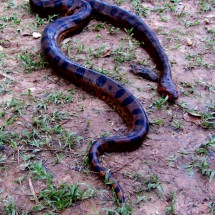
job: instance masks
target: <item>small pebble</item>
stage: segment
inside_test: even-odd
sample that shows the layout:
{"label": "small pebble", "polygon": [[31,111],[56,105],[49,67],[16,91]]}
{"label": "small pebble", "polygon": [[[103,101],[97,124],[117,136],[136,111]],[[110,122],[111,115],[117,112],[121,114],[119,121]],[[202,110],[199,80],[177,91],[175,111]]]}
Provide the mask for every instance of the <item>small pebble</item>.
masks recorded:
{"label": "small pebble", "polygon": [[0,51],[3,51],[4,49],[1,45],[0,47]]}
{"label": "small pebble", "polygon": [[204,19],[206,20],[204,20],[206,24],[210,24],[210,20],[206,18]]}
{"label": "small pebble", "polygon": [[41,34],[37,32],[33,32],[33,38],[37,39],[41,37]]}
{"label": "small pebble", "polygon": [[193,43],[192,42],[190,38],[188,38],[187,41],[186,41],[188,46],[192,46]]}

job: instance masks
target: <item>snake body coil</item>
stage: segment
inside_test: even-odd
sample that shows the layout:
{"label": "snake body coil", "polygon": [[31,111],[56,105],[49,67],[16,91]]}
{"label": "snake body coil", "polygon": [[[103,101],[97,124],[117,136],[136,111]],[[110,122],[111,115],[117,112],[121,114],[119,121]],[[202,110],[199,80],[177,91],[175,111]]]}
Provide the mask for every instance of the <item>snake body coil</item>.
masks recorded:
{"label": "snake body coil", "polygon": [[119,136],[97,139],[92,145],[89,152],[89,161],[93,169],[98,173],[101,178],[109,180],[110,184],[114,189],[120,203],[124,203],[124,197],[123,192],[119,184],[107,170],[100,165],[99,156],[105,152],[128,151],[134,150],[141,145],[149,130],[148,121],[146,114],[140,103],[125,87],[111,79],[92,70],[86,68],[70,60],[60,49],[59,45],[64,38],[80,31],[87,25],[90,20],[92,13],[99,19],[104,19],[114,24],[124,28],[133,28],[133,32],[135,37],[146,44],[147,50],[154,60],[160,70],[159,86],[158,89],[162,95],[168,95],[170,100],[178,99],[177,91],[172,81],[170,68],[167,57],[164,52],[158,40],[152,30],[138,17],[116,6],[95,0],[56,0],[50,1],[42,0],[30,0],[30,4],[32,11],[37,13],[42,16],[53,14],[69,15],[58,19],[48,25],[43,32],[41,43],[43,51],[52,68],[68,80],[83,87],[87,91],[92,93],[97,97],[103,100],[117,111],[125,120],[129,128],[129,133],[124,136]]}

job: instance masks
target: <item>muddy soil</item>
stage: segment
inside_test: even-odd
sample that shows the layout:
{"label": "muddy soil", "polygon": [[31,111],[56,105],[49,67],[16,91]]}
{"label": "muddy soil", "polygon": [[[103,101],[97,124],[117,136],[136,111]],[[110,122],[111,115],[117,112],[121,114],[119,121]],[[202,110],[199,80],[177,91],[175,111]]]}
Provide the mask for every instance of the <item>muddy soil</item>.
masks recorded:
{"label": "muddy soil", "polygon": [[[140,16],[156,34],[170,61],[173,79],[179,91],[179,98],[174,105],[169,104],[157,92],[157,84],[143,79],[130,72],[130,64],[142,64],[152,70],[155,66],[149,56],[140,45],[124,31],[116,28],[107,23],[92,20],[83,32],[63,41],[62,49],[72,60],[107,75],[126,86],[142,104],[146,111],[150,122],[150,132],[140,148],[132,152],[104,154],[101,158],[102,165],[110,169],[123,188],[129,209],[125,214],[145,215],[179,214],[200,215],[215,214],[215,119],[215,51],[214,47],[215,33],[215,24],[214,1],[193,0],[183,1],[112,1]],[[48,66],[41,53],[40,38],[33,38],[33,32],[41,33],[50,20],[41,19],[30,11],[27,0],[0,0],[0,154],[0,214],[89,214],[117,214],[115,199],[112,191],[93,173],[88,164],[87,153],[91,143],[98,137],[127,134],[127,127],[122,118],[109,106],[94,96],[87,93],[80,88],[63,79]],[[93,187],[95,193],[92,197],[76,202],[69,207],[58,210],[46,205],[40,195],[41,191],[47,188],[47,180],[35,170],[35,164],[40,162],[42,170],[51,175],[53,184],[57,186],[64,182],[71,185],[83,183]],[[35,207],[37,205],[43,206],[41,210]]]}

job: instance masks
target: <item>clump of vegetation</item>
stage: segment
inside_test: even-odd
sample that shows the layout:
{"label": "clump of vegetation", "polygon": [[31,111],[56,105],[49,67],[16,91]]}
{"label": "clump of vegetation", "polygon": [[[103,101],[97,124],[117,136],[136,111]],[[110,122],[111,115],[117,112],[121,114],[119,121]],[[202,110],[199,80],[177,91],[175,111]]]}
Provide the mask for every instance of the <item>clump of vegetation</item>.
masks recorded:
{"label": "clump of vegetation", "polygon": [[64,209],[69,207],[74,203],[81,200],[87,199],[93,196],[95,192],[95,190],[90,186],[86,184],[75,184],[71,185],[64,183],[62,184],[61,184],[57,187],[51,184],[48,185],[46,189],[42,190],[39,194],[39,199],[41,203],[42,206],[46,208],[50,208],[52,211],[57,212],[63,211]]}

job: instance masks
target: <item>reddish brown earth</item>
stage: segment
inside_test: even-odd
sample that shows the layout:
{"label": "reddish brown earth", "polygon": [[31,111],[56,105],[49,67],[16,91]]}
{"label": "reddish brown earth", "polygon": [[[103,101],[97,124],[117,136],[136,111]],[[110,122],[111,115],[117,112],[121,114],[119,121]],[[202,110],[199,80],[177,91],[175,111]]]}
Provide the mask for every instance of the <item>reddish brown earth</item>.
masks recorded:
{"label": "reddish brown earth", "polygon": [[[205,158],[210,169],[215,171],[215,162],[214,144],[205,155],[198,155],[194,152],[202,144],[206,144],[209,140],[214,138],[215,87],[215,76],[214,72],[215,64],[214,43],[215,33],[214,10],[202,11],[200,5],[201,1],[187,1],[154,1],[143,1],[142,5],[149,9],[149,14],[143,18],[154,31],[158,37],[171,63],[173,78],[180,93],[179,98],[174,105],[164,104],[159,108],[154,104],[160,97],[156,90],[157,85],[133,75],[130,71],[129,63],[143,63],[150,68],[155,67],[148,56],[141,47],[134,48],[134,57],[129,61],[118,64],[114,64],[113,56],[117,56],[116,49],[121,43],[126,42],[128,47],[123,49],[124,54],[130,55],[129,44],[134,44],[134,40],[127,36],[125,32],[121,31],[113,35],[109,34],[110,26],[106,24],[101,30],[95,32],[95,26],[99,23],[93,19],[85,30],[74,38],[67,39],[63,42],[62,49],[73,59],[83,65],[90,66],[86,61],[88,47],[92,47],[92,53],[96,53],[101,45],[106,45],[103,52],[94,57],[88,53],[90,61],[95,68],[105,69],[109,75],[125,85],[142,104],[148,115],[150,123],[150,131],[147,138],[138,150],[128,153],[118,153],[106,154],[101,158],[102,164],[113,171],[114,176],[118,179],[125,193],[125,197],[133,203],[133,210],[131,214],[138,215],[167,214],[167,209],[171,202],[171,193],[174,193],[174,211],[170,214],[188,215],[215,214],[215,178],[210,179],[202,173],[200,167],[194,165]],[[32,207],[36,205],[29,184],[30,177],[36,195],[47,186],[44,181],[34,179],[30,170],[24,167],[25,163],[23,156],[35,155],[31,162],[41,160],[47,172],[51,174],[56,184],[64,182],[69,184],[78,183],[87,183],[96,189],[95,195],[89,199],[78,202],[57,214],[105,214],[105,209],[113,210],[116,206],[110,190],[90,169],[87,163],[87,151],[91,142],[103,134],[118,135],[127,133],[127,128],[122,118],[107,105],[100,100],[61,78],[47,66],[43,68],[36,65],[26,73],[21,56],[29,53],[34,62],[42,62],[40,56],[40,39],[33,39],[32,32],[42,32],[47,22],[43,26],[39,26],[34,14],[29,13],[28,1],[15,0],[10,2],[1,0],[0,9],[0,87],[0,124],[2,131],[23,135],[23,131],[34,127],[34,119],[38,117],[51,114],[55,111],[66,111],[70,118],[58,122],[62,127],[76,133],[83,138],[80,143],[76,143],[70,148],[60,145],[59,135],[53,135],[46,131],[40,134],[41,141],[49,143],[39,148],[26,144],[24,136],[21,138],[15,137],[16,143],[14,148],[10,138],[5,143],[0,135],[0,144],[5,147],[1,152],[1,158],[5,157],[5,161],[0,163],[0,214],[7,214],[5,207],[8,203],[10,195],[14,198],[17,214],[45,214],[49,209],[39,212],[32,212]],[[72,102],[59,104],[47,103],[48,110],[38,110],[37,105],[45,101],[48,95],[54,92],[64,92],[73,97]],[[153,175],[157,175],[160,189],[146,190],[146,186],[140,192],[141,184]],[[26,103],[19,114],[9,104],[12,98]],[[121,6],[136,13],[132,4],[127,1]],[[205,128],[203,116],[209,115],[210,128]],[[56,156],[62,157],[60,163],[56,164]],[[27,149],[38,148],[38,153]],[[201,114],[190,114],[191,110]],[[138,202],[138,197],[142,197],[142,201]],[[213,5],[213,1],[205,1]],[[8,122],[14,117],[12,123]],[[79,53],[81,47],[84,50]],[[159,11],[154,10],[159,7]]]}

